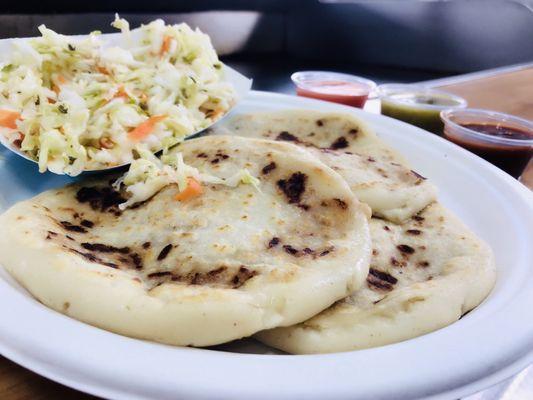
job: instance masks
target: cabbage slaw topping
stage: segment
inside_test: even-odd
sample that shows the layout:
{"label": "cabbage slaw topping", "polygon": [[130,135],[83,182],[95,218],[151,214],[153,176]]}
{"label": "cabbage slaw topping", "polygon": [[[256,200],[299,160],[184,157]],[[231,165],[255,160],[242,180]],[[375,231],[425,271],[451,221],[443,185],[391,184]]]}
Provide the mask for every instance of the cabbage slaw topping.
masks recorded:
{"label": "cabbage slaw topping", "polygon": [[140,147],[136,150],[141,156],[132,162],[128,171],[113,183],[114,189],[118,191],[123,187],[130,195],[127,201],[119,205],[119,209],[123,210],[135,204],[149,199],[165,187],[172,184],[176,184],[180,193],[187,190],[191,179],[199,186],[203,183],[223,185],[236,188],[240,183],[253,185],[258,191],[260,181],[246,169],[241,169],[228,178],[222,178],[201,172],[197,169],[184,163],[182,152],[176,152],[165,154],[158,158],[149,151]]}
{"label": "cabbage slaw topping", "polygon": [[39,164],[39,170],[75,176],[85,170],[107,168],[132,162],[133,150],[141,147],[150,153],[165,150],[181,141],[187,136],[210,125],[230,108],[235,100],[235,92],[230,83],[224,81],[222,67],[207,35],[184,24],[167,25],[160,19],[130,31],[128,22],[116,16],[113,26],[121,30],[126,46],[109,46],[96,31],[83,38],[60,35],[42,25],[38,28],[42,37],[26,40],[14,41],[14,49],[8,62],[0,64],[0,134]]}

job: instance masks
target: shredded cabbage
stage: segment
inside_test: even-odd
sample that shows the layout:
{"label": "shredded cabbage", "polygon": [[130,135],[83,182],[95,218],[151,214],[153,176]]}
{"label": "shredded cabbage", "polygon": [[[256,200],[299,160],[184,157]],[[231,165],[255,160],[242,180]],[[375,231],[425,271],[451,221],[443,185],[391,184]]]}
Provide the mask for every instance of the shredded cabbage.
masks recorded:
{"label": "shredded cabbage", "polygon": [[128,171],[121,177],[115,181],[113,185],[116,190],[120,190],[122,186],[131,195],[126,202],[120,204],[119,208],[123,210],[139,202],[145,201],[153,196],[166,186],[173,184],[177,185],[179,192],[183,191],[187,187],[189,178],[193,178],[200,183],[219,184],[232,187],[236,187],[240,184],[249,184],[254,186],[258,191],[260,182],[258,178],[254,177],[247,169],[240,170],[233,175],[227,178],[221,178],[208,174],[203,173],[193,167],[188,165],[184,162],[182,153],[176,153],[164,155],[160,159],[148,151],[142,148],[137,149],[140,157],[132,162]]}
{"label": "shredded cabbage", "polygon": [[[227,111],[235,101],[235,91],[224,79],[220,63],[208,36],[184,24],[167,25],[160,19],[130,31],[128,22],[117,15],[112,25],[121,31],[126,40],[124,47],[110,46],[97,31],[82,39],[61,35],[41,25],[39,29],[41,37],[28,40],[15,41],[10,60],[0,65],[0,109],[20,112],[16,128],[0,127],[0,135],[5,135],[9,143],[20,143],[20,149],[39,163],[39,170],[74,176],[85,170],[106,168],[132,162],[133,150],[141,147],[152,153],[173,146],[187,136],[208,126]],[[166,115],[139,139],[134,140],[127,134],[151,117]]]}

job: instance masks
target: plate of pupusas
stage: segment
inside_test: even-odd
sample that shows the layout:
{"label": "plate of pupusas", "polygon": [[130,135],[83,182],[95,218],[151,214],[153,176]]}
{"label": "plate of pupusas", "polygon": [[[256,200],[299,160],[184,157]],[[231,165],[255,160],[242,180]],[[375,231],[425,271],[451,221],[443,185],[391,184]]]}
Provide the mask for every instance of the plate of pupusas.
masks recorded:
{"label": "plate of pupusas", "polygon": [[[5,149],[0,150],[0,299],[0,354],[57,382],[106,398],[127,399],[222,398],[452,399],[473,393],[512,375],[532,362],[533,325],[522,312],[533,303],[531,270],[533,226],[533,195],[514,179],[476,156],[436,136],[401,122],[348,107],[290,96],[252,91],[239,101],[228,116],[197,137],[179,141],[162,149],[137,143],[126,168],[70,177],[67,170],[40,173],[35,163]],[[164,38],[159,46],[180,51]]]}

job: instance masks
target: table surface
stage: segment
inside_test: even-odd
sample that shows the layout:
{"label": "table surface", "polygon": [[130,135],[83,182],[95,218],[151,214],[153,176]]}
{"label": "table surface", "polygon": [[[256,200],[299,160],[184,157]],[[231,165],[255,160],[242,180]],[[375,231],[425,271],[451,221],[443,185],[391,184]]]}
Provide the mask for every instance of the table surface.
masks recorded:
{"label": "table surface", "polygon": [[[448,90],[467,98],[471,107],[487,108],[522,116],[533,120],[533,67],[511,74],[504,74],[500,78],[496,76],[442,86]],[[76,399],[86,400],[96,398],[58,384],[40,376],[0,356],[0,399],[9,400]],[[529,368],[514,378],[463,400],[533,399],[533,368]],[[254,88],[287,93],[293,90],[289,78],[290,72],[301,68],[286,66],[276,72],[267,74],[261,73],[269,69],[263,64],[259,65],[238,61],[228,63],[254,78]],[[384,76],[390,81],[412,82],[421,80],[439,78],[436,74],[408,71],[398,71],[382,69],[363,69],[357,73],[367,75],[380,83],[384,81]],[[524,178],[524,182],[533,189],[533,160]],[[368,107],[375,110],[376,104],[371,102]]]}
{"label": "table surface", "polygon": [[456,94],[466,99],[471,107],[488,109],[505,113],[521,117],[526,119],[533,120],[533,67],[526,67],[526,68],[477,79],[473,79],[467,82],[461,82],[438,86],[442,89]]}

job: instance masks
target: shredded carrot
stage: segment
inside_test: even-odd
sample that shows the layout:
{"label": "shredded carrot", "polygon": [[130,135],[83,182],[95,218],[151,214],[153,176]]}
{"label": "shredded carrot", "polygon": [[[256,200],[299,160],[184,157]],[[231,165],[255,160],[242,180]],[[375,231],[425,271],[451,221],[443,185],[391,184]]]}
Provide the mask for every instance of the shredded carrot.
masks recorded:
{"label": "shredded carrot", "polygon": [[116,98],[120,98],[129,99],[129,96],[122,85],[121,85],[117,91],[112,98],[104,102],[104,104],[107,104]]}
{"label": "shredded carrot", "polygon": [[163,40],[159,54],[161,56],[166,53],[170,50],[170,48],[172,37],[167,35],[165,35],[163,39]]}
{"label": "shredded carrot", "polygon": [[106,149],[110,149],[114,147],[114,143],[110,138],[106,137],[103,137],[99,139],[99,141],[100,147]]}
{"label": "shredded carrot", "polygon": [[109,69],[108,71],[105,67],[99,66],[96,67],[97,71],[101,73],[106,75],[110,75]]}
{"label": "shredded carrot", "polygon": [[57,75],[56,79],[55,79],[57,83],[53,83],[52,86],[52,90],[57,94],[59,94],[60,90],[60,85],[67,83],[67,81],[63,75]]}
{"label": "shredded carrot", "polygon": [[198,196],[202,194],[203,193],[203,189],[201,185],[198,181],[193,178],[189,177],[187,183],[188,181],[187,187],[181,192],[177,194],[174,198],[178,201],[185,201]]}
{"label": "shredded carrot", "polygon": [[214,109],[210,116],[211,119],[214,120],[218,119],[223,113],[225,111],[221,108]]}
{"label": "shredded carrot", "polygon": [[4,110],[0,109],[0,126],[13,129],[17,129],[16,121],[22,118],[19,112],[15,111],[8,110]]}
{"label": "shredded carrot", "polygon": [[115,93],[114,98],[121,98],[119,97],[125,98],[129,98],[129,96],[125,90],[123,86],[120,86],[117,92]]}
{"label": "shredded carrot", "polygon": [[166,118],[166,115],[156,115],[158,116],[153,116],[148,119],[135,128],[128,132],[128,137],[133,140],[138,141],[143,139],[151,133],[154,129],[156,124]]}

